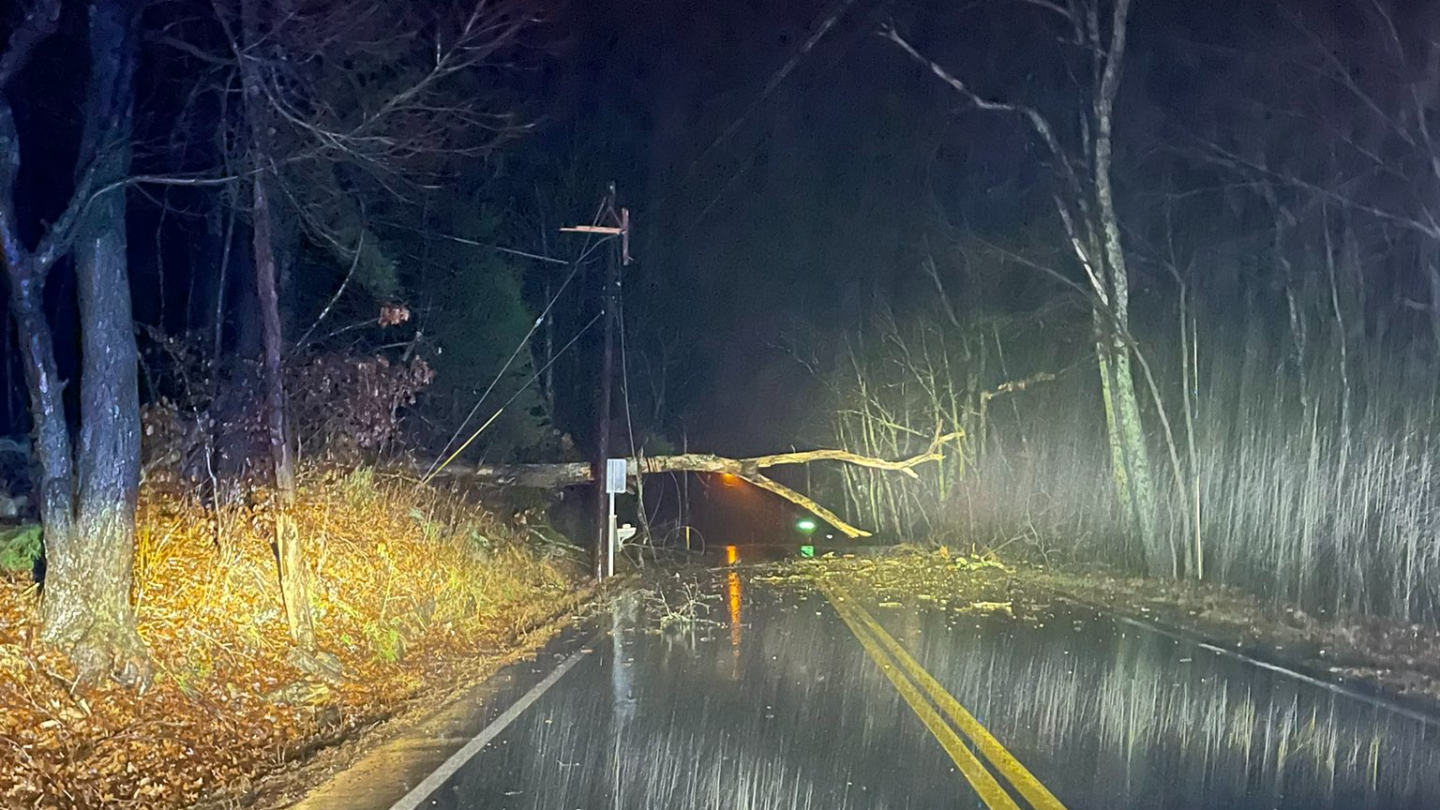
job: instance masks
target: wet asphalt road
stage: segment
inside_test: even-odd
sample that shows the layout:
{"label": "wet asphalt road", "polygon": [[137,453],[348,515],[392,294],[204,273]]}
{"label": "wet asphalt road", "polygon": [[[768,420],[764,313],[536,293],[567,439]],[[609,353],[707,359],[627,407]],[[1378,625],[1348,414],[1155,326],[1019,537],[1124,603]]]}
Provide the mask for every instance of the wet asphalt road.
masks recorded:
{"label": "wet asphalt road", "polygon": [[[957,614],[940,608],[860,607],[882,630],[871,631],[842,595],[805,594],[730,571],[707,584],[713,624],[661,631],[638,595],[623,598],[584,637],[563,639],[496,701],[487,718],[510,706],[511,723],[468,746],[472,755],[453,774],[444,768],[394,807],[536,810],[627,808],[786,810],[809,808],[1070,808],[1440,808],[1440,725],[1273,672],[1134,626],[1086,614],[1057,614],[1039,624]],[[954,714],[962,706],[1042,787],[1028,789]],[[416,789],[418,778],[404,777],[397,791]],[[929,675],[947,699],[925,690]],[[913,662],[889,656],[898,645]]]}

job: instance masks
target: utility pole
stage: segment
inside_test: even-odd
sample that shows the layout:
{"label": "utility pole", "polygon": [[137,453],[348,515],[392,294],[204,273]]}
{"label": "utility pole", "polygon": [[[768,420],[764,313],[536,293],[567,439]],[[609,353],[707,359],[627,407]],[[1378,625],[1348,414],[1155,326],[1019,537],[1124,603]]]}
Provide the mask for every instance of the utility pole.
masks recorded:
{"label": "utility pole", "polygon": [[613,395],[614,353],[614,336],[617,323],[621,265],[629,265],[629,210],[616,207],[616,188],[613,180],[609,185],[598,224],[561,228],[565,232],[600,234],[619,238],[617,247],[607,253],[602,310],[604,333],[597,408],[597,432],[596,453],[593,460],[595,539],[592,556],[592,569],[598,580],[613,575],[613,519],[609,509],[611,498],[606,494],[607,464],[610,454],[611,410]]}
{"label": "utility pole", "polygon": [[[614,572],[606,570],[607,547],[611,541],[605,488],[601,483],[606,481],[606,467],[610,454],[611,411],[613,396],[614,336],[615,313],[618,307],[617,289],[619,281],[618,267],[612,252],[607,252],[603,300],[604,341],[602,354],[599,398],[597,410],[597,455],[594,461],[595,500],[594,505],[595,525],[597,530],[593,566],[597,579],[603,579]],[[607,206],[613,209],[614,195],[613,185]]]}

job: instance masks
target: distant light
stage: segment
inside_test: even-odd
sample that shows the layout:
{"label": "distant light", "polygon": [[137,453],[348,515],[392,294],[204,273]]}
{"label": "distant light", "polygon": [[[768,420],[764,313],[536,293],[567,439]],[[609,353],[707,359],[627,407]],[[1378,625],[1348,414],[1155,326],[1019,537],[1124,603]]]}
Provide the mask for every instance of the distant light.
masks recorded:
{"label": "distant light", "polygon": [[813,558],[815,555],[815,547],[812,545],[802,545],[800,548],[800,556],[803,558]]}
{"label": "distant light", "polygon": [[737,475],[730,473],[722,473],[721,478],[722,482],[727,486],[739,486],[742,480]]}
{"label": "distant light", "polygon": [[738,558],[738,551],[736,546],[732,545],[727,545],[725,548],[726,565],[732,565],[736,563]]}
{"label": "distant light", "polygon": [[810,518],[803,518],[796,522],[796,528],[803,533],[810,533],[816,530],[817,524],[815,520]]}

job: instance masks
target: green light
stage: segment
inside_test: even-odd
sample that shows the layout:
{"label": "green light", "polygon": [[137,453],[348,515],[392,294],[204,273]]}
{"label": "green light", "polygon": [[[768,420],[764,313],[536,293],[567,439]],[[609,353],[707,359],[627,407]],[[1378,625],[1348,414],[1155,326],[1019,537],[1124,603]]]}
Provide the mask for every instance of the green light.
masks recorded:
{"label": "green light", "polygon": [[800,556],[803,558],[813,558],[815,555],[815,549],[813,545],[802,545],[800,548]]}
{"label": "green light", "polygon": [[803,518],[796,522],[796,528],[803,533],[812,533],[817,527],[815,520],[808,518]]}

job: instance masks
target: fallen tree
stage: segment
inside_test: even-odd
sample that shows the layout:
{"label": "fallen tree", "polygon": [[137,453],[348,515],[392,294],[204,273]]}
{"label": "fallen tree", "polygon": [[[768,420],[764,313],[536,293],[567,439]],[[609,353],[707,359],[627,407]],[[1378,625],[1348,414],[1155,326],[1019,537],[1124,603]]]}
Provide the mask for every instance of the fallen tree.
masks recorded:
{"label": "fallen tree", "polygon": [[[902,460],[888,460],[836,449],[800,451],[737,459],[710,454],[691,453],[679,455],[627,458],[627,475],[633,477],[652,474],[689,472],[732,475],[777,495],[808,510],[852,539],[871,536],[869,532],[851,525],[812,499],[764,475],[761,471],[772,467],[805,464],[821,461],[834,461],[918,477],[914,467],[942,459],[944,445],[964,437],[963,431],[937,435],[924,453]],[[589,461],[547,464],[478,465],[449,464],[436,473],[454,477],[478,478],[500,485],[551,489],[594,482],[594,471]]]}

